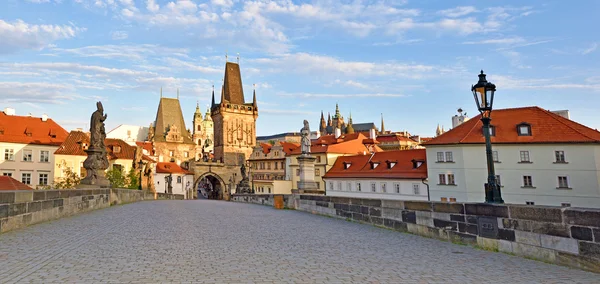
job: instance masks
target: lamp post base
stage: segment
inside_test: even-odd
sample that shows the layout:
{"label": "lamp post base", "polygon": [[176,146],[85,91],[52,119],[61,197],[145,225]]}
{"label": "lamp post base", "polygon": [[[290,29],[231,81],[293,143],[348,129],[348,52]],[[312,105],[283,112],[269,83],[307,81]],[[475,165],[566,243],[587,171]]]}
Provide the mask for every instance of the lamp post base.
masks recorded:
{"label": "lamp post base", "polygon": [[496,184],[492,184],[486,183],[484,184],[485,192],[485,201],[486,203],[499,204],[503,204],[504,202],[501,196],[500,190],[500,186]]}

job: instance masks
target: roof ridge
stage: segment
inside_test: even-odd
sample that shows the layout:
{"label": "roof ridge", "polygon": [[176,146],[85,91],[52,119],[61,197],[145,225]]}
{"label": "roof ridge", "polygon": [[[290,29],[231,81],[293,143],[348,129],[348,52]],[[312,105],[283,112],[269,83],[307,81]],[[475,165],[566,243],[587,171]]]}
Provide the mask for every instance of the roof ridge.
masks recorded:
{"label": "roof ridge", "polygon": [[[543,111],[542,112],[549,116],[558,122],[562,124],[576,132],[583,136],[595,141],[598,141],[598,139],[593,138],[587,135],[576,129],[570,125],[569,125],[557,117],[563,118],[561,119],[566,119],[559,115],[543,109],[539,107],[535,107],[538,109]],[[580,124],[574,121],[570,120],[568,121],[570,121],[587,128],[590,128],[588,127]]]}
{"label": "roof ridge", "polygon": [[[480,119],[477,120],[476,119],[473,126],[466,135],[459,140],[459,143],[461,143],[469,136],[479,123]],[[470,119],[471,120],[479,117],[481,114],[478,115]],[[456,127],[460,127],[460,124],[459,126]],[[434,139],[437,138],[436,136]],[[448,130],[449,131],[453,129]],[[465,123],[461,124],[462,125]],[[440,135],[441,136],[444,134]]]}

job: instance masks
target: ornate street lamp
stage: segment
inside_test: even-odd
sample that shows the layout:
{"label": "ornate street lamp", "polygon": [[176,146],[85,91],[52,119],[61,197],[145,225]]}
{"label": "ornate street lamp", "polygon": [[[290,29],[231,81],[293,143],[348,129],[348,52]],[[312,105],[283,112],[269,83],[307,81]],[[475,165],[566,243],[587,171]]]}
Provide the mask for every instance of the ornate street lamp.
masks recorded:
{"label": "ornate street lamp", "polygon": [[484,185],[485,191],[485,203],[505,203],[501,197],[500,186],[497,182],[494,166],[490,133],[491,114],[493,105],[494,95],[496,90],[496,86],[486,80],[486,74],[481,70],[478,83],[472,86],[472,92],[479,111],[482,115],[481,120],[483,124],[483,130],[486,143],[486,152],[488,175],[488,182]]}
{"label": "ornate street lamp", "polygon": [[139,181],[139,190],[142,190],[142,176],[143,166],[144,164],[142,160],[140,160],[139,162],[138,160],[138,165],[140,170]]}

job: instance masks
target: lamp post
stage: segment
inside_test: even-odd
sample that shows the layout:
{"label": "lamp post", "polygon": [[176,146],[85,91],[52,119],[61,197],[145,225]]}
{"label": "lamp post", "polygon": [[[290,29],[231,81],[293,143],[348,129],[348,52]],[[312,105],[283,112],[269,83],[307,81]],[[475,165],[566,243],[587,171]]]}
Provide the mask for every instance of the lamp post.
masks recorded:
{"label": "lamp post", "polygon": [[144,164],[142,160],[140,160],[139,162],[138,160],[138,165],[140,170],[139,181],[139,188],[137,189],[142,190],[142,178],[143,164]]}
{"label": "lamp post", "polygon": [[497,182],[495,173],[492,148],[490,134],[490,130],[491,114],[493,105],[494,95],[496,90],[496,86],[486,80],[486,74],[481,70],[478,83],[472,86],[472,92],[479,111],[481,114],[481,120],[483,124],[483,129],[486,145],[486,152],[488,175],[488,182],[484,184],[485,192],[485,203],[505,203],[501,197],[500,186]]}
{"label": "lamp post", "polygon": [[248,170],[248,176],[250,180],[251,178],[251,186],[252,190],[251,193],[254,194],[254,179],[252,175],[252,164],[250,160],[247,160],[246,162]]}

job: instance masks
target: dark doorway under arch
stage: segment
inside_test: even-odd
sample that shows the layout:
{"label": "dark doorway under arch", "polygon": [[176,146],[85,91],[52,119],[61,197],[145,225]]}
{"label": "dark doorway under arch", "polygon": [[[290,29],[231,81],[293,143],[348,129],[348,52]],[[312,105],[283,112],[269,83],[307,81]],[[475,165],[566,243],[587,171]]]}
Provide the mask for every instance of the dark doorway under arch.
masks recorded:
{"label": "dark doorway under arch", "polygon": [[198,179],[196,183],[197,197],[199,199],[209,199],[222,200],[224,197],[224,193],[225,185],[220,177],[216,175],[212,174],[204,174]]}

